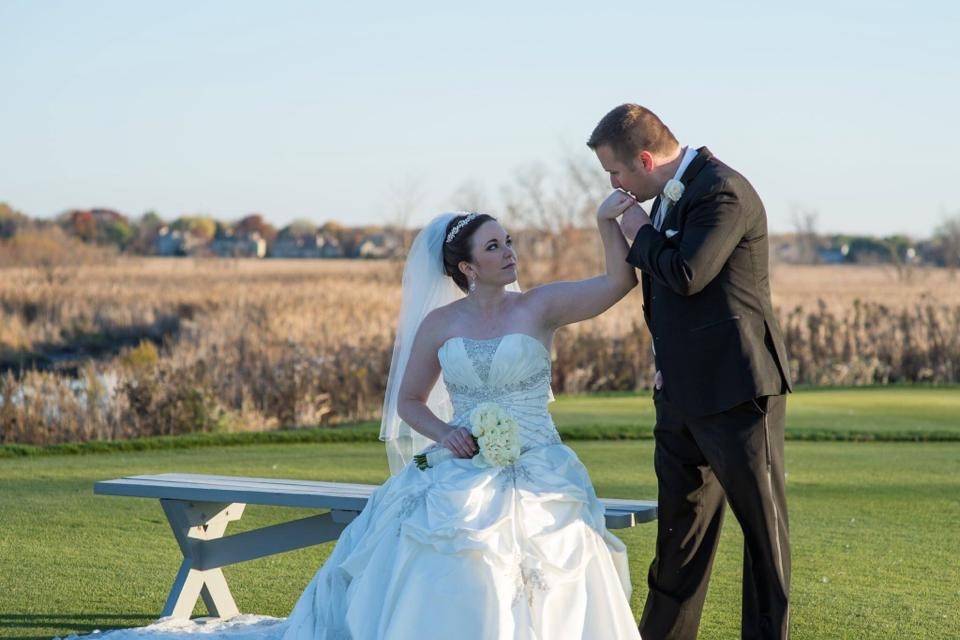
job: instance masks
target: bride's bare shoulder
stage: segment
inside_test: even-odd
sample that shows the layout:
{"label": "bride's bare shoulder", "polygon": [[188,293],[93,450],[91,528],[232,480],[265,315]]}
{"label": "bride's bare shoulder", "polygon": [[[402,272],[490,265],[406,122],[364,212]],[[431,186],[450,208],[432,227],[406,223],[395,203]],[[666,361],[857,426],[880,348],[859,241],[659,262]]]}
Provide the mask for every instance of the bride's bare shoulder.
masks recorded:
{"label": "bride's bare shoulder", "polygon": [[433,345],[437,346],[447,339],[449,331],[459,313],[460,306],[463,300],[458,300],[432,310],[425,316],[418,330],[423,339]]}
{"label": "bride's bare shoulder", "polygon": [[425,323],[428,319],[432,322],[443,323],[452,320],[461,313],[462,308],[467,298],[460,298],[430,311],[425,318]]}

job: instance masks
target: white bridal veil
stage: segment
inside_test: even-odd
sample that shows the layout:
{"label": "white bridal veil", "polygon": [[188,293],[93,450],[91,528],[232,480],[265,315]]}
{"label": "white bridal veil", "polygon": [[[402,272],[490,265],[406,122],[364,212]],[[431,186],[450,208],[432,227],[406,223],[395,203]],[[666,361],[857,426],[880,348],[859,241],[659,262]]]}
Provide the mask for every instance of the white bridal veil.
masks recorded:
{"label": "white bridal veil", "polygon": [[[402,278],[402,298],[396,336],[383,406],[380,439],[384,441],[391,473],[396,476],[416,453],[433,443],[431,439],[421,434],[400,419],[397,413],[398,392],[409,357],[413,340],[424,317],[432,310],[464,297],[464,294],[444,271],[442,250],[446,228],[450,220],[466,212],[442,213],[421,230],[413,242],[406,261]],[[447,422],[454,416],[450,399],[442,379],[438,379],[428,398],[427,407],[440,419]],[[519,285],[515,281],[506,289],[519,292]]]}

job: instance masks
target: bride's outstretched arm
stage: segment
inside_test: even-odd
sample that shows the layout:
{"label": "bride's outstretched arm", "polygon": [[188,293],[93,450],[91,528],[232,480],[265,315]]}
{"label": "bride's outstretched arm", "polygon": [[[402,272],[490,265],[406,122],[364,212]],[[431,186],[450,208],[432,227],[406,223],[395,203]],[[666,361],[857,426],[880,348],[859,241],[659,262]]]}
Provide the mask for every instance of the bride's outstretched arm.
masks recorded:
{"label": "bride's outstretched arm", "polygon": [[400,418],[416,431],[441,444],[459,457],[467,458],[476,453],[476,446],[467,429],[454,427],[439,419],[427,406],[427,400],[441,372],[438,356],[438,350],[442,343],[441,338],[442,318],[435,312],[431,312],[420,325],[413,343],[408,361],[406,365],[398,394],[397,411]]}
{"label": "bride's outstretched arm", "polygon": [[553,328],[591,318],[603,312],[625,296],[637,283],[635,269],[626,260],[629,248],[616,218],[632,206],[638,206],[633,199],[620,191],[614,191],[600,206],[597,213],[597,223],[603,246],[606,268],[604,274],[580,281],[550,283],[530,290],[527,294],[548,326]]}

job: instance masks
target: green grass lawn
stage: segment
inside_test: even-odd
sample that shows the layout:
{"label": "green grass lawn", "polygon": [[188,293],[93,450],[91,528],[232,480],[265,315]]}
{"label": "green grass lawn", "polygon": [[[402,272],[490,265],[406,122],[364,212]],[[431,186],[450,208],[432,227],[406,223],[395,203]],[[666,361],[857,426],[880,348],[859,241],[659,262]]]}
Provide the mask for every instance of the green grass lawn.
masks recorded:
{"label": "green grass lawn", "polygon": [[[96,479],[173,470],[379,483],[386,477],[383,449],[374,443],[274,445],[14,460],[0,462],[2,532],[0,556],[0,637],[38,637],[149,622],[158,612],[178,564],[179,553],[157,502],[149,500],[93,496],[90,488]],[[960,517],[960,445],[951,443],[792,443],[787,452],[789,499],[793,546],[793,629],[795,638],[945,638],[957,632],[960,585],[956,543]],[[225,569],[242,611],[286,616],[298,594],[331,549],[324,545]],[[650,441],[574,442],[602,496],[655,498],[656,492]],[[728,517],[703,620],[703,638],[737,638],[741,539],[735,520]],[[644,574],[652,556],[655,528],[648,525],[617,532],[629,547],[635,589],[632,605],[639,616],[645,592]],[[290,510],[251,507],[229,533],[294,515]]]}
{"label": "green grass lawn", "polygon": [[[873,387],[849,389],[801,389],[789,396],[787,407],[787,421],[788,437],[795,439],[857,439],[858,434],[862,437],[908,439],[912,438],[960,440],[960,387]],[[550,408],[560,429],[594,427],[653,430],[654,410],[649,394],[612,394],[608,395],[562,396]]]}
{"label": "green grass lawn", "polygon": [[[960,386],[948,387],[902,387],[827,389],[801,389],[791,395],[787,405],[787,438],[791,440],[872,441],[923,441],[960,442]],[[0,445],[0,459],[39,455],[192,448],[203,446],[241,445],[281,443],[373,442],[378,440],[379,423],[368,423],[330,427],[289,429],[261,432],[235,432],[197,433],[184,436],[139,438],[119,441],[96,441],[39,447],[27,445]],[[561,396],[550,407],[564,440],[651,439],[655,413],[649,394],[611,393],[593,395]]]}
{"label": "green grass lawn", "polygon": [[[179,552],[157,501],[92,495],[94,481],[133,474],[181,471],[378,483],[388,477],[382,445],[363,443],[268,444],[69,456],[42,456],[0,460],[0,638],[45,638],[57,634],[146,624],[157,616],[179,564]],[[960,559],[960,443],[790,442],[786,454],[793,561],[793,638],[948,638],[960,636]],[[929,395],[927,389],[900,389],[889,404],[881,391],[858,403],[843,403],[844,391],[809,391],[792,398],[790,428],[850,421],[862,428],[900,430],[913,423],[934,430],[955,428],[955,390]],[[225,568],[239,607],[244,611],[284,617],[332,547],[332,543]],[[656,498],[651,440],[570,441],[589,469],[600,496]],[[728,512],[699,637],[722,639],[739,637],[741,537],[734,517]],[[558,424],[570,426],[652,421],[645,397],[562,398],[555,406]],[[653,554],[654,524],[615,532],[628,544],[634,588],[632,607],[638,617],[646,594],[645,573]],[[306,514],[295,510],[251,506],[227,534]],[[912,418],[910,403],[927,411]]]}

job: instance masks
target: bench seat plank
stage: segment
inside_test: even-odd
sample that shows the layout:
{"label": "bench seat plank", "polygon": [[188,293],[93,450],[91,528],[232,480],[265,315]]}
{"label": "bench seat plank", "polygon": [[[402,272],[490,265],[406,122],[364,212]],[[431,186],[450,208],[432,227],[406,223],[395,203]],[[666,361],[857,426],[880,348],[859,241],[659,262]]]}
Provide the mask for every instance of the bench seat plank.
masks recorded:
{"label": "bench seat plank", "polygon": [[222,480],[206,482],[201,479],[181,480],[166,478],[167,473],[156,476],[137,476],[97,482],[94,488],[95,494],[194,501],[234,503],[361,511],[377,485],[337,485],[333,483],[316,482],[313,486],[290,486],[282,483],[232,482]]}
{"label": "bench seat plank", "polygon": [[[356,511],[361,511],[378,485],[316,481],[173,473],[142,475],[98,482],[94,486],[95,494],[193,501],[233,503]],[[622,528],[654,520],[657,514],[655,501],[632,500],[612,498],[600,498],[610,515],[616,515],[616,522],[608,522],[608,528]],[[622,516],[632,512],[634,520],[628,522]]]}

